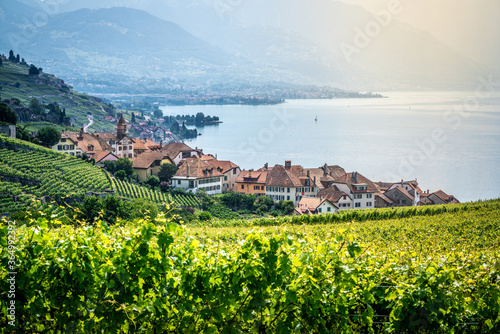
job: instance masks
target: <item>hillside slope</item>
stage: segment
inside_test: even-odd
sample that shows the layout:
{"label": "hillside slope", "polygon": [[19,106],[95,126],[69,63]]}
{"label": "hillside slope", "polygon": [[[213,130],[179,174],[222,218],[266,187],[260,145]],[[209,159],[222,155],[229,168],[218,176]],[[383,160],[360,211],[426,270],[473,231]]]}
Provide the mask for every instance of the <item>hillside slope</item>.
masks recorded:
{"label": "hillside slope", "polygon": [[75,127],[79,128],[88,122],[87,115],[92,114],[94,118],[93,130],[112,130],[114,125],[104,119],[109,114],[114,115],[115,111],[113,107],[105,103],[102,99],[80,93],[74,90],[62,80],[51,74],[43,72],[39,75],[28,75],[29,67],[23,64],[4,61],[0,69],[0,92],[2,100],[15,98],[19,99],[24,106],[29,106],[31,99],[36,98],[41,104],[57,103],[62,108],[66,108],[66,115],[70,117]]}

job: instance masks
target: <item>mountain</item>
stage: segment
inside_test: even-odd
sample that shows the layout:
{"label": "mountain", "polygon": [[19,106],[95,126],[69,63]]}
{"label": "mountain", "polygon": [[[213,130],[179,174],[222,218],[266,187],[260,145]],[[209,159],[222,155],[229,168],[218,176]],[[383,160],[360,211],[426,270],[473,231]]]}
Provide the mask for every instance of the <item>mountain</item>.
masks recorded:
{"label": "mountain", "polygon": [[[90,81],[94,90],[109,84],[101,81],[133,81],[139,78],[168,79],[174,85],[203,86],[230,82],[241,83],[283,82],[334,86],[345,89],[366,90],[414,89],[461,89],[474,88],[478,75],[489,71],[445,46],[431,35],[399,21],[395,14],[366,40],[365,46],[359,47],[359,33],[376,25],[379,20],[374,14],[361,7],[336,1],[320,0],[309,2],[299,0],[251,1],[198,1],[186,2],[174,0],[163,1],[117,0],[108,1],[62,2],[47,22],[36,29],[36,35],[20,46],[19,52],[38,60],[46,68],[76,82]],[[105,6],[130,6],[136,8],[98,8]],[[22,0],[27,3],[40,4],[40,0]],[[100,9],[84,9],[84,5]],[[10,47],[8,41],[3,45]]]}

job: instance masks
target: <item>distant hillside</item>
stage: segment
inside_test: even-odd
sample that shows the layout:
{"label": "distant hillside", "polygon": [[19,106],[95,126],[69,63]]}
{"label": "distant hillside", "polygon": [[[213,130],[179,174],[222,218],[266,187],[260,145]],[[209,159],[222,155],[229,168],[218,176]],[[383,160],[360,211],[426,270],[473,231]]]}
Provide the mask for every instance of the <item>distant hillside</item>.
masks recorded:
{"label": "distant hillside", "polygon": [[[75,91],[62,80],[54,76],[43,71],[38,75],[29,75],[29,66],[18,63],[11,62],[4,59],[0,68],[0,94],[2,100],[9,99],[18,99],[24,107],[28,107],[32,99],[35,98],[42,104],[57,103],[61,109],[66,108],[66,115],[70,117],[72,123],[78,128],[89,122],[87,116],[90,114],[94,116],[94,123],[92,130],[112,130],[114,125],[104,119],[108,115],[115,115],[114,107],[105,103],[102,99],[79,93]],[[28,114],[25,121],[30,121]]]}

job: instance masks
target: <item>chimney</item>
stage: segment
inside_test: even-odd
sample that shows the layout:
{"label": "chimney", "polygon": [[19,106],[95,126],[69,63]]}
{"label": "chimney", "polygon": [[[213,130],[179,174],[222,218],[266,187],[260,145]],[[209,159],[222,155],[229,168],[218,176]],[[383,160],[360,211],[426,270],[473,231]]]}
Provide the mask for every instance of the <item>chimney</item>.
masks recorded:
{"label": "chimney", "polygon": [[315,175],[313,179],[314,183],[315,185],[316,183],[316,177]]}
{"label": "chimney", "polygon": [[352,178],[355,183],[359,182],[358,181],[358,174],[357,172],[353,172],[352,174]]}
{"label": "chimney", "polygon": [[81,127],[78,139],[81,139],[79,140],[83,139],[83,127]]}
{"label": "chimney", "polygon": [[187,177],[189,177],[190,171],[190,166],[188,165],[186,166],[187,172]]}
{"label": "chimney", "polygon": [[311,171],[307,170],[307,177],[310,178],[310,172]]}
{"label": "chimney", "polygon": [[402,178],[401,181],[401,187],[403,187],[404,180]]}
{"label": "chimney", "polygon": [[163,146],[163,142],[164,141],[160,140],[160,150]]}
{"label": "chimney", "polygon": [[264,167],[267,171],[268,167],[268,163],[265,163],[264,166]]}
{"label": "chimney", "polygon": [[291,161],[285,161],[285,169],[290,169],[291,167]]}
{"label": "chimney", "polygon": [[325,163],[322,169],[323,169],[324,174],[325,178],[328,174],[328,165]]}

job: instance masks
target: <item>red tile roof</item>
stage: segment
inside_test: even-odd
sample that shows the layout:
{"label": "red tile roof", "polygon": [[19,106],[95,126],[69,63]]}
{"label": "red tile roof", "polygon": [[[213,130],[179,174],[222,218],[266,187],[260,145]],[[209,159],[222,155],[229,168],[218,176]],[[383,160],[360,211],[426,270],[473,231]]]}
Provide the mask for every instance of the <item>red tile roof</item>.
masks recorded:
{"label": "red tile roof", "polygon": [[200,179],[214,177],[220,177],[224,175],[218,171],[216,167],[209,162],[201,160],[198,156],[194,156],[186,159],[185,160],[174,177],[187,178],[193,178]]}
{"label": "red tile roof", "polygon": [[266,182],[267,175],[268,171],[267,170],[249,171],[245,170],[241,171],[236,181],[236,183],[250,183],[263,184],[263,186]]}
{"label": "red tile roof", "polygon": [[136,158],[132,159],[133,167],[133,168],[142,169],[147,169],[151,167],[151,165],[157,161],[161,161],[165,159],[169,159],[171,161],[167,155],[161,152],[145,152],[143,153],[138,155]]}
{"label": "red tile roof", "polygon": [[[346,185],[350,188],[352,193],[374,193],[378,192],[378,188],[376,186],[372,181],[365,177],[361,174],[357,172],[353,172],[351,173],[347,173],[340,177],[335,179],[335,182],[347,184]],[[367,190],[356,190],[355,184],[367,184]]]}
{"label": "red tile roof", "polygon": [[310,186],[315,186],[312,178],[308,176],[305,170],[300,166],[291,166],[287,168],[281,165],[276,165],[267,173],[266,186],[291,187],[300,187],[307,186],[305,181],[309,180]]}

